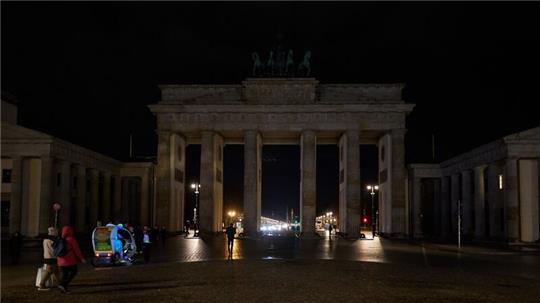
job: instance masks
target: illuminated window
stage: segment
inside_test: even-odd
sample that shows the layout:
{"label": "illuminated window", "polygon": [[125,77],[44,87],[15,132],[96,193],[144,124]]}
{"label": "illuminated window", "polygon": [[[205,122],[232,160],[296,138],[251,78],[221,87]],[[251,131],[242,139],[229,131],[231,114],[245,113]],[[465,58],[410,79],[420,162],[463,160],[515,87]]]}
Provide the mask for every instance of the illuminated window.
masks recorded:
{"label": "illuminated window", "polygon": [[499,174],[499,189],[502,190],[503,188],[503,175],[501,174]]}

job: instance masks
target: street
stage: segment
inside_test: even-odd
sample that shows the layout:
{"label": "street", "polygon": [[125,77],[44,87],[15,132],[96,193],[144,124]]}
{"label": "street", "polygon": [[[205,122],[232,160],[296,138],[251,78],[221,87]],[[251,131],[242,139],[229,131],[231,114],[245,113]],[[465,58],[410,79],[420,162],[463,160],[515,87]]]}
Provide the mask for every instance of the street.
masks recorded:
{"label": "street", "polygon": [[33,285],[38,261],[33,262],[27,257],[23,265],[13,266],[9,265],[2,268],[2,301],[7,302],[108,302],[114,301],[145,302],[171,301],[178,302],[249,302],[253,301],[270,302],[278,301],[297,302],[322,299],[344,301],[413,302],[535,302],[540,294],[540,257],[537,252],[524,253],[480,247],[465,247],[459,252],[451,245],[425,244],[383,239],[365,240],[328,239],[264,238],[257,240],[240,239],[235,241],[232,261],[227,259],[225,239],[221,235],[203,239],[178,236],[169,238],[164,245],[155,242],[150,263],[121,267],[94,268],[89,265],[82,265],[79,274],[73,282],[70,295],[61,295],[56,289],[38,293]]}

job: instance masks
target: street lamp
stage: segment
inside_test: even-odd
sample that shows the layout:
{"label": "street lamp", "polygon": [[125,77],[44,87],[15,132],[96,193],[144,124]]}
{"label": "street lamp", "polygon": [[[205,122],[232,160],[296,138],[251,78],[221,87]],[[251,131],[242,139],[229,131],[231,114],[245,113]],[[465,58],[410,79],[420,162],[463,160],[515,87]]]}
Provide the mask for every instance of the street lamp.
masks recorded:
{"label": "street lamp", "polygon": [[370,191],[371,199],[371,216],[372,234],[372,238],[374,238],[375,232],[374,209],[374,201],[375,191],[378,191],[379,187],[378,185],[373,185],[375,186],[369,185],[367,185],[367,190]]}
{"label": "street lamp", "polygon": [[192,183],[191,185],[191,189],[194,190],[196,201],[194,211],[193,221],[195,226],[195,228],[197,228],[198,218],[197,219],[198,202],[200,190],[201,185],[198,183]]}

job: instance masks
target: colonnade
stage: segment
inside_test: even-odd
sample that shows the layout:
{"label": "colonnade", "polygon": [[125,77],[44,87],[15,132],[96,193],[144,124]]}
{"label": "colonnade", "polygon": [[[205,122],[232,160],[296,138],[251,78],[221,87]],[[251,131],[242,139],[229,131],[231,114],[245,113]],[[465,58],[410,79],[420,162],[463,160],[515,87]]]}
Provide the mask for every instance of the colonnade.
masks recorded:
{"label": "colonnade", "polygon": [[[184,219],[185,159],[185,148],[188,141],[180,132],[158,131],[158,156],[157,179],[156,219],[158,225],[168,224],[169,230],[181,230]],[[223,200],[223,146],[228,140],[217,131],[205,130],[200,133],[201,154],[200,173],[199,227],[204,232],[214,233],[222,230]],[[361,209],[360,192],[360,154],[361,130],[344,130],[337,139],[340,156],[339,166],[340,172],[339,199],[339,230],[352,236],[359,234]],[[387,186],[382,190],[387,191],[380,203],[384,203],[389,214],[388,221],[381,232],[391,234],[404,234],[404,218],[395,218],[405,215],[404,130],[398,132],[387,132],[388,142],[394,142],[383,150],[387,163],[380,171],[389,177],[380,181]],[[243,219],[244,231],[247,236],[256,236],[260,229],[262,178],[262,149],[265,135],[256,129],[243,130],[244,158],[244,192]],[[301,147],[300,168],[300,205],[301,231],[306,235],[315,234],[316,200],[316,161],[317,131],[308,129],[300,132],[298,143]],[[386,141],[378,144],[386,144]]]}
{"label": "colonnade", "polygon": [[[10,232],[19,231],[25,235],[31,237],[46,233],[48,227],[53,225],[55,220],[55,212],[52,207],[54,203],[61,203],[58,219],[58,226],[69,225],[74,227],[77,232],[89,232],[99,221],[104,224],[110,222],[139,222],[143,224],[150,224],[149,212],[141,213],[138,219],[128,215],[128,208],[139,208],[148,201],[141,200],[137,205],[133,205],[132,199],[122,199],[122,179],[130,180],[120,177],[119,170],[113,171],[92,167],[86,167],[78,163],[48,156],[41,157],[14,157],[10,159],[12,163],[10,189],[9,228]],[[150,181],[139,183],[138,193],[148,194]]]}
{"label": "colonnade", "polygon": [[[434,219],[440,232],[439,236],[443,238],[458,235],[458,218],[459,216],[462,234],[466,239],[485,240],[495,240],[511,242],[534,242],[540,238],[540,202],[538,196],[540,181],[537,174],[540,170],[540,161],[536,159],[523,159],[511,157],[477,166],[470,169],[454,170],[450,174],[442,176],[440,180],[440,199],[432,199],[438,206],[434,215]],[[424,211],[421,207],[421,195],[419,189],[421,185],[421,178],[414,178],[412,187],[414,191],[412,195],[414,233],[414,237],[422,237],[424,232],[418,219],[422,216]]]}

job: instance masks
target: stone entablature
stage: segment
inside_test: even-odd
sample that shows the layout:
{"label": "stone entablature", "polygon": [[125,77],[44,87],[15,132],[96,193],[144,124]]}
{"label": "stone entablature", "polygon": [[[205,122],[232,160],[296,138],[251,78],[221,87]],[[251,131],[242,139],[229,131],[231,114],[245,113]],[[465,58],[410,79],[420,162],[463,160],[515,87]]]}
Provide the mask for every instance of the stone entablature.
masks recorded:
{"label": "stone entablature", "polygon": [[413,178],[440,178],[442,177],[442,173],[439,164],[412,164],[408,165],[409,176]]}
{"label": "stone entablature", "polygon": [[2,157],[41,157],[46,156],[55,158],[60,160],[64,160],[87,167],[97,167],[108,170],[113,173],[118,173],[121,162],[109,157],[49,135],[16,125],[2,123]]}
{"label": "stone entablature", "polygon": [[366,105],[331,106],[327,105],[282,107],[278,106],[212,106],[173,106],[157,104],[159,105],[150,105],[151,110],[158,115],[158,129],[176,131],[189,132],[207,129],[232,130],[251,129],[297,132],[307,128],[329,130],[359,129],[366,130],[382,130],[399,129],[405,127],[405,114],[412,110],[413,105],[405,104],[390,106],[379,105],[373,107]]}
{"label": "stone entablature", "polygon": [[540,157],[540,127],[509,135],[487,144],[483,145],[465,153],[444,161],[440,165],[444,175],[446,176],[457,173],[490,163],[503,160],[507,158],[536,158]]}
{"label": "stone entablature", "polygon": [[454,174],[459,173],[464,170],[474,169],[475,167],[502,160],[506,157],[507,153],[506,145],[500,140],[483,145],[470,151],[447,160],[441,163],[440,165],[444,176],[448,176]]}
{"label": "stone entablature", "polygon": [[390,103],[404,103],[401,97],[401,93],[404,84],[321,84],[313,78],[249,78],[240,85],[159,85],[162,92],[162,104],[285,104],[289,105],[312,104],[327,104]]}

